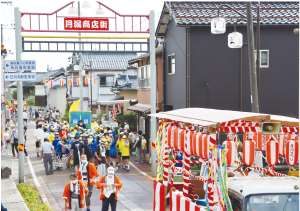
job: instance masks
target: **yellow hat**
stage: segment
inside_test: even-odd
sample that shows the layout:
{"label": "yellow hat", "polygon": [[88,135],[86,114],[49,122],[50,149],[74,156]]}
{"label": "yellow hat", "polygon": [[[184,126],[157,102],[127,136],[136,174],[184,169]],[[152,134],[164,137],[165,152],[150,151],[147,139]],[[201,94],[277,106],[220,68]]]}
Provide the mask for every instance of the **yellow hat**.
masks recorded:
{"label": "yellow hat", "polygon": [[65,126],[63,126],[62,128],[64,131],[65,127]]}
{"label": "yellow hat", "polygon": [[70,129],[71,131],[75,129],[73,128],[72,126]]}
{"label": "yellow hat", "polygon": [[56,130],[53,128],[50,130],[53,132]]}
{"label": "yellow hat", "polygon": [[78,127],[78,125],[75,125],[76,130]]}

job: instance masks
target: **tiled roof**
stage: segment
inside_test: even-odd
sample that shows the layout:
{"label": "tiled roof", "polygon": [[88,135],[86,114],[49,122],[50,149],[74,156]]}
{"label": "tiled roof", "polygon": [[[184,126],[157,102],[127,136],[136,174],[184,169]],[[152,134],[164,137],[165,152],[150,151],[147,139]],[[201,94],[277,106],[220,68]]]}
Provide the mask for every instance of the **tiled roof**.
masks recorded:
{"label": "tiled roof", "polygon": [[[239,12],[246,16],[246,2],[171,2],[171,13],[177,25],[206,25],[210,26],[211,19],[217,17],[217,13],[218,7],[222,4],[226,4],[237,10]],[[260,25],[299,25],[299,2],[294,2],[260,2]],[[220,11],[220,16],[226,19],[227,24],[233,24],[237,18],[241,18],[241,16],[229,8],[223,7]],[[253,10],[252,12],[254,19],[257,15],[256,10],[257,6],[257,2],[253,2],[252,4]],[[169,9],[169,3],[165,1],[165,6]],[[237,24],[246,24],[246,21],[242,21]]]}
{"label": "tiled roof", "polygon": [[114,90],[137,90],[137,75],[125,75],[119,74],[117,78],[116,77],[116,81],[115,85],[113,85],[111,89]]}
{"label": "tiled roof", "polygon": [[[150,57],[150,53],[147,53],[143,54],[135,58],[128,61],[129,66],[130,65],[134,65],[132,64],[138,63],[139,59],[140,60],[146,59]],[[163,47],[164,46],[160,45],[154,49],[156,50],[155,51],[156,55],[162,52]]]}
{"label": "tiled roof", "polygon": [[85,68],[89,69],[90,62],[91,60],[91,69],[94,70],[125,70],[129,67],[128,62],[128,60],[130,60],[136,57],[138,55],[135,53],[83,53],[82,55],[83,59],[83,63],[88,66]]}
{"label": "tiled roof", "polygon": [[60,74],[64,74],[65,72],[64,68],[60,68],[62,69],[54,70],[48,70],[48,72],[35,72],[36,74],[36,80],[29,83],[31,84],[35,84],[43,82],[44,78],[54,77],[60,75]]}

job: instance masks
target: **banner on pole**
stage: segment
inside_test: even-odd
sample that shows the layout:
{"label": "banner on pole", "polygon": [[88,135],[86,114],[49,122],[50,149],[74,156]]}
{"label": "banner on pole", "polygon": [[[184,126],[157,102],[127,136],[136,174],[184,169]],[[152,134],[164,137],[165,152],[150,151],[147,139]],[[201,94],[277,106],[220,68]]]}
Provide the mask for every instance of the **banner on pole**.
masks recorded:
{"label": "banner on pole", "polygon": [[19,144],[19,152],[24,151],[24,144]]}

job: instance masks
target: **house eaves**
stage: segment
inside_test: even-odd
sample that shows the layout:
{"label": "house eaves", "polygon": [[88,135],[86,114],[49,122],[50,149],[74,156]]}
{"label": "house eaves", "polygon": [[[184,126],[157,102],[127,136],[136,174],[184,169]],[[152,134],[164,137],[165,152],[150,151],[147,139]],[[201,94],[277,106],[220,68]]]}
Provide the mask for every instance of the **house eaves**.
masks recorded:
{"label": "house eaves", "polygon": [[[212,19],[217,17],[218,8],[222,4],[226,4],[230,6],[241,13],[246,16],[246,2],[204,2],[186,2],[181,1],[177,2],[165,2],[156,31],[156,37],[164,37],[166,31],[168,26],[170,15],[172,19],[174,19],[176,26],[181,27],[191,26],[192,27],[200,26],[206,27],[210,27]],[[260,2],[260,27],[294,27],[299,25],[299,2],[295,1],[293,2]],[[220,17],[225,18],[227,26],[233,26],[237,19],[241,18],[241,16],[229,8],[224,7],[220,9]],[[257,2],[252,2],[253,14],[253,18],[256,19],[257,15],[256,9],[258,4]],[[247,25],[247,21],[241,21],[237,24],[243,27]]]}

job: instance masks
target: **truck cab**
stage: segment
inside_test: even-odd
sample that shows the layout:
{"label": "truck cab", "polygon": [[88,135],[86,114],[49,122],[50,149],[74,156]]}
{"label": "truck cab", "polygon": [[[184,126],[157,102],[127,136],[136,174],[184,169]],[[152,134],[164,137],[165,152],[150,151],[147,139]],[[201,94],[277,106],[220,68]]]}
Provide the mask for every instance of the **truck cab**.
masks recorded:
{"label": "truck cab", "polygon": [[233,211],[294,211],[299,210],[299,179],[295,177],[233,177],[228,179],[228,193],[231,203]]}

